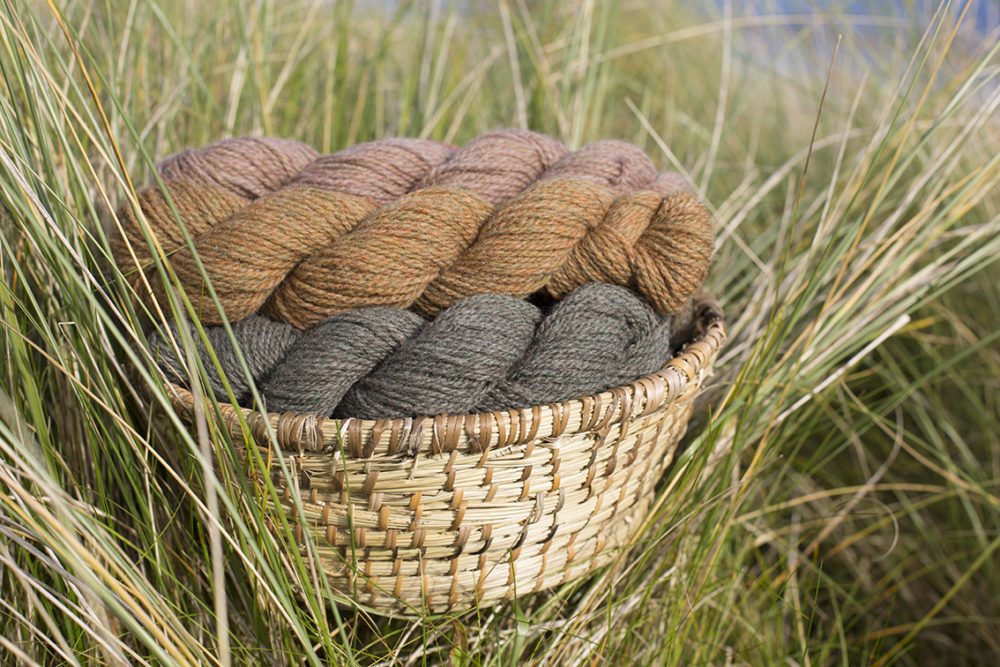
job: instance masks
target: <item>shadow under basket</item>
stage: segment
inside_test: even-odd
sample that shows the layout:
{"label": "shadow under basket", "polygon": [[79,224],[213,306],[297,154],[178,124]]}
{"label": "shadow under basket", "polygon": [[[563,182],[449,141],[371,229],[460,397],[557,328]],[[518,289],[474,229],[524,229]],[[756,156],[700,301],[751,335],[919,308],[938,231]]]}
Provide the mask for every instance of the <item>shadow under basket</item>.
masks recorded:
{"label": "shadow under basket", "polygon": [[[222,420],[237,442],[244,441],[246,424],[257,446],[268,448],[268,430],[272,428],[295,482],[290,488],[275,461],[271,475],[282,498],[281,507],[301,538],[304,530],[312,533],[322,566],[335,590],[377,613],[400,616],[464,610],[530,594],[578,579],[613,560],[629,543],[645,520],[657,483],[674,458],[697,397],[727,336],[722,314],[714,299],[697,300],[685,346],[662,370],[621,388],[556,404],[473,415],[374,420],[338,420],[294,414],[262,414],[221,404]],[[194,415],[194,396],[184,388],[172,387],[174,405],[189,421]],[[293,497],[300,497],[308,525],[300,525]]]}

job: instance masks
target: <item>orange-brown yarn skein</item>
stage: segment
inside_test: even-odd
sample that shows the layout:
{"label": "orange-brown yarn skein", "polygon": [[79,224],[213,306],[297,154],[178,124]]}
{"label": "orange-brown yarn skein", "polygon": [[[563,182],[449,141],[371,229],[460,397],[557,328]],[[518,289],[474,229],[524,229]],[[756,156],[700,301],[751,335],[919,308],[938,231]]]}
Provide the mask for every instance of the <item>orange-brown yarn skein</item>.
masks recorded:
{"label": "orange-brown yarn skein", "polygon": [[[637,148],[622,142],[598,142],[572,154],[549,137],[521,131],[487,133],[460,150],[438,142],[392,139],[363,144],[323,157],[301,143],[270,139],[232,139],[176,155],[159,165],[172,202],[192,237],[202,263],[231,321],[240,319],[267,303],[267,311],[302,327],[342,310],[364,305],[411,306],[431,315],[469,294],[496,292],[525,296],[543,287],[555,297],[582,283],[597,280],[633,286],[663,312],[672,312],[701,284],[713,249],[709,216],[676,174],[656,174],[648,157]],[[190,297],[197,300],[203,293],[203,277],[159,188],[139,193],[143,213]],[[141,267],[152,261],[137,220],[126,214],[126,235]],[[136,266],[121,240],[112,247],[121,266]],[[205,322],[219,321],[210,305],[201,312]]]}
{"label": "orange-brown yarn skein", "polygon": [[[576,179],[543,181],[496,210],[475,195],[451,189],[430,189],[417,192],[381,209],[336,242],[298,263],[276,289],[265,311],[303,329],[335,313],[366,305],[410,307],[431,316],[461,299],[475,294],[496,293],[524,297],[542,289],[556,298],[587,282],[599,281],[635,288],[661,313],[673,313],[699,288],[707,273],[713,248],[711,218],[694,196],[685,192],[665,196],[649,191],[630,193],[616,199],[605,189]],[[234,297],[241,281],[231,281]],[[246,297],[259,298],[244,287]]]}
{"label": "orange-brown yarn skein", "polygon": [[[414,190],[435,186],[453,186],[473,191],[495,205],[515,196],[539,178],[577,177],[604,185],[619,193],[647,187],[658,176],[650,158],[638,148],[623,141],[599,141],[573,152],[551,137],[523,130],[503,130],[483,134],[462,148],[431,140],[391,138],[359,144],[329,155],[320,155],[310,146],[297,141],[267,137],[226,138],[199,149],[186,149],[161,161],[157,168],[177,211],[198,248],[233,242],[234,238],[244,237],[249,241],[274,233],[275,220],[252,209],[260,200],[277,199],[264,206],[268,211],[299,200],[321,215],[331,192],[364,198],[383,206]],[[138,220],[130,208],[122,210],[126,238],[112,238],[112,251],[119,265],[137,289],[142,289],[142,271],[152,269],[153,259]],[[162,192],[155,186],[139,192],[139,201],[150,230],[168,254],[184,246],[184,237]],[[211,229],[240,213],[239,218],[215,230]]]}
{"label": "orange-brown yarn skein", "polygon": [[[661,312],[672,313],[698,288],[706,275],[712,251],[711,221],[703,206],[688,192],[665,196],[647,190],[614,198],[606,189],[576,179],[540,182],[498,209],[470,192],[449,188],[431,188],[413,193],[388,206],[379,208],[366,199],[326,192],[322,209],[311,199],[270,200],[255,212],[271,220],[274,229],[283,231],[254,239],[233,238],[231,243],[200,247],[199,255],[228,314],[234,321],[256,311],[271,298],[266,311],[299,327],[309,326],[332,314],[363,306],[414,307],[431,316],[465,296],[487,292],[526,296],[543,288],[555,297],[585,282],[600,281],[634,287]],[[191,253],[185,248],[172,255],[173,268],[186,286],[198,286],[202,277]]]}

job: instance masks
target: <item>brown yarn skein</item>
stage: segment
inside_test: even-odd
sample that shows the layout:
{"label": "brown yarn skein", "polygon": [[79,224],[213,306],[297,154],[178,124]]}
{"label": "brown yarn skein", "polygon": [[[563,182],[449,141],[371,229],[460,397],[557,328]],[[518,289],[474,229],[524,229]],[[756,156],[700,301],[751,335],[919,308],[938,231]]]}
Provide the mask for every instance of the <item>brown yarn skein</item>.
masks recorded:
{"label": "brown yarn skein", "polygon": [[[411,307],[431,316],[464,297],[482,293],[498,293],[524,297],[543,288],[555,298],[586,282],[600,281],[634,287],[661,313],[673,313],[700,285],[706,276],[713,248],[711,222],[706,209],[688,192],[662,196],[653,192],[637,192],[614,199],[607,190],[579,180],[554,180],[541,182],[497,210],[470,192],[435,187],[406,196],[391,206],[378,208],[368,199],[308,188],[288,188],[255,202],[252,213],[285,233],[247,237],[239,234],[247,208],[215,226],[228,233],[229,242],[202,247],[198,253],[230,318],[241,319],[266,303],[269,314],[303,328],[346,309],[375,305]],[[182,248],[171,257],[173,268],[194,299],[202,295],[200,270],[188,248]],[[203,320],[212,321],[212,308],[204,308]]]}
{"label": "brown yarn skein", "polygon": [[470,193],[445,189],[430,189],[415,193],[377,212],[338,242],[299,262],[275,291],[267,312],[302,329],[338,312],[362,306],[413,307],[431,316],[461,299],[475,294],[496,293],[524,297],[543,288],[555,298],[584,283],[598,281],[634,287],[661,313],[673,313],[700,286],[707,273],[713,247],[711,220],[705,208],[689,193],[681,192],[664,197],[654,192],[637,192],[614,199],[607,190],[578,180],[542,181],[492,213],[488,204]]}
{"label": "brown yarn skein", "polygon": [[[383,206],[412,191],[435,186],[455,186],[474,192],[495,206],[515,196],[538,179],[577,178],[603,185],[618,194],[646,188],[666,193],[676,189],[678,175],[658,176],[649,157],[636,146],[620,141],[598,141],[572,153],[552,137],[521,130],[502,130],[482,135],[460,149],[445,143],[413,139],[384,139],[354,146],[333,154],[320,156],[307,145],[284,139],[243,137],[221,140],[200,149],[189,149],[163,160],[157,167],[166,184],[169,201],[157,187],[139,193],[140,205],[151,230],[168,254],[184,247],[184,238],[171,212],[171,200],[202,255],[206,248],[218,248],[223,258],[253,248],[258,241],[266,246],[294,244],[304,231],[315,231],[317,223],[326,222],[335,231],[321,237],[331,242],[342,227],[346,213],[328,210],[339,200],[329,193],[363,197]],[[138,220],[130,209],[123,210],[126,237],[112,240],[113,254],[137,290],[143,282],[129,251],[130,245],[140,268],[148,271],[153,262]],[[318,219],[302,230],[283,227],[286,216],[271,213],[292,203],[290,219],[299,218],[294,209],[310,210]],[[210,278],[229,270],[206,263]],[[291,237],[286,240],[273,238],[279,231]],[[200,277],[185,287],[200,287]]]}

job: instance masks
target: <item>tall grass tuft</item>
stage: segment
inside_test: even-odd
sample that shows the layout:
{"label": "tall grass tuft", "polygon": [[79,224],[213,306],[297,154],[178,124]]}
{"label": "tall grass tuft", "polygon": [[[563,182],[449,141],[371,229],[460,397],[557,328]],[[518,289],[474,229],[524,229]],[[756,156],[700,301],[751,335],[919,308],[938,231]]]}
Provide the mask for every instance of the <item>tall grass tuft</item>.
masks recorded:
{"label": "tall grass tuft", "polygon": [[[888,3],[883,15],[749,13],[728,1],[714,14],[695,14],[685,3],[501,0],[496,4],[281,2],[114,0],[5,0],[0,6],[0,324],[0,650],[12,664],[573,664],[603,660],[625,664],[972,664],[1000,654],[1000,391],[1000,223],[999,28],[971,18],[972,6]],[[461,141],[498,126],[524,126],[555,134],[575,146],[605,135],[626,138],[690,177],[718,217],[718,248],[710,286],[726,306],[732,337],[682,456],[662,483],[654,511],[630,553],[589,580],[494,608],[409,622],[379,618],[333,593],[283,517],[267,511],[275,491],[260,459],[244,461],[209,413],[190,431],[172,410],[142,337],[143,322],[160,326],[190,305],[181,293],[152,312],[139,308],[108,256],[108,239],[120,232],[114,212],[135,204],[135,187],[150,180],[155,157],[231,134],[260,132],[300,138],[325,151],[388,134]]]}

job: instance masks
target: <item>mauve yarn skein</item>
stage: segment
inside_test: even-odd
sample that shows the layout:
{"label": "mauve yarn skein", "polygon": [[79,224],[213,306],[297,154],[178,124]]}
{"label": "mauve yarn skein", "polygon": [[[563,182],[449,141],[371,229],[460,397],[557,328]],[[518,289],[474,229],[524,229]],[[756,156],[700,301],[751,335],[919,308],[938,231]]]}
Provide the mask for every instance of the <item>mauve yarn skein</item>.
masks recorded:
{"label": "mauve yarn skein", "polygon": [[[461,300],[429,323],[407,310],[368,307],[342,313],[303,333],[288,345],[289,326],[256,315],[239,324],[238,341],[261,375],[254,375],[269,410],[365,418],[384,418],[448,413],[459,414],[551,403],[594,393],[629,382],[661,368],[671,355],[669,318],[656,315],[648,305],[627,289],[595,282],[576,289],[543,318],[538,308],[524,301],[503,295],[481,295]],[[227,374],[241,375],[227,337],[212,338]],[[176,360],[169,359],[169,348],[161,354],[161,364],[173,380],[183,377]],[[281,340],[277,345],[269,339],[272,329]]]}
{"label": "mauve yarn skein", "polygon": [[189,179],[209,185],[217,186],[243,198],[253,199],[274,191],[290,182],[319,157],[318,152],[306,144],[292,140],[270,137],[237,137],[219,141],[200,149],[187,149],[167,157],[158,163],[157,170],[163,180]]}

